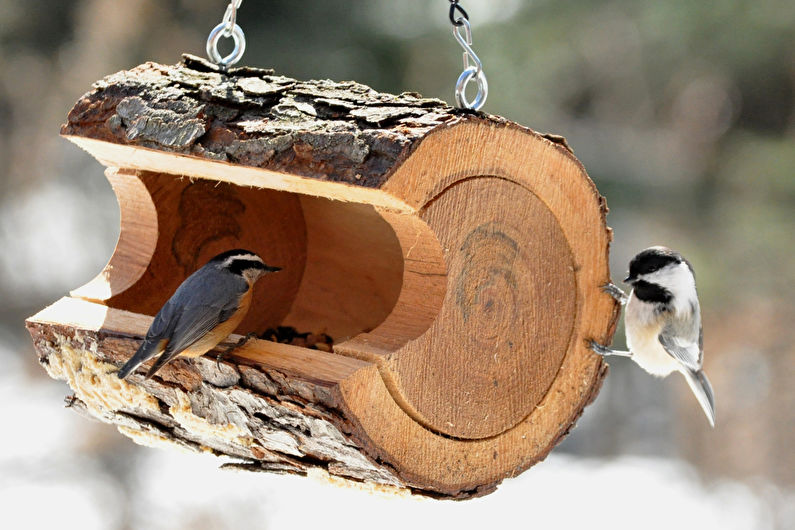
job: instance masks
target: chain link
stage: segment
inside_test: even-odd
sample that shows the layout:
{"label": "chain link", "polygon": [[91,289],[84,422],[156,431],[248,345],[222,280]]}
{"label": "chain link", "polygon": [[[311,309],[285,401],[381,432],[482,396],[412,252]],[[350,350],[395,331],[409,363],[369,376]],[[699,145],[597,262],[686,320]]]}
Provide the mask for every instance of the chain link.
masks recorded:
{"label": "chain link", "polygon": [[236,24],[237,11],[241,5],[243,0],[231,0],[229,5],[228,5],[223,18],[223,23],[225,24],[224,35],[226,37],[232,37],[234,27]]}
{"label": "chain link", "polygon": [[[449,17],[451,24],[455,26],[459,26],[463,25],[462,19],[469,19],[468,13],[459,4],[459,0],[450,0],[450,6]],[[461,17],[456,18],[456,10],[460,13]]]}
{"label": "chain link", "polygon": [[[237,11],[240,7],[243,0],[231,0],[226,10],[221,23],[214,27],[211,31],[208,38],[206,46],[206,51],[210,60],[224,68],[228,67],[238,62],[244,54],[246,45],[245,36],[240,26],[236,24],[237,15]],[[232,52],[226,56],[222,56],[218,50],[218,43],[222,37],[227,38],[232,38],[234,42],[234,48]]]}

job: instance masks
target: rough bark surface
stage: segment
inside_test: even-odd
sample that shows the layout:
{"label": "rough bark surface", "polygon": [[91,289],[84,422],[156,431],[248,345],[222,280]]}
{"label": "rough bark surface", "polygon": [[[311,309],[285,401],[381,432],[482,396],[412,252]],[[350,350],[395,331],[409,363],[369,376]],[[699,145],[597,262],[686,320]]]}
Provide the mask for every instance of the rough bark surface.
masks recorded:
{"label": "rough bark surface", "polygon": [[337,406],[334,390],[315,381],[304,380],[256,365],[217,363],[207,358],[174,362],[160,377],[146,380],[140,375],[131,375],[131,383],[119,380],[116,374],[118,368],[136,349],[138,341],[130,337],[76,329],[70,326],[48,325],[32,322],[27,325],[39,354],[39,361],[51,377],[68,382],[75,393],[68,404],[77,411],[114,425],[124,434],[146,446],[173,445],[196,452],[206,451],[233,458],[225,465],[253,470],[297,474],[318,472],[398,492],[410,489],[388,466],[369,460],[348,434],[350,428]]}
{"label": "rough bark surface", "polygon": [[[223,70],[203,59],[185,54],[181,63],[171,66],[149,62],[127,71],[118,72],[99,81],[74,106],[61,130],[64,134],[191,155],[321,179],[349,183],[372,188],[379,188],[400,160],[407,156],[413,143],[437,126],[473,112],[456,109],[441,101],[409,92],[398,95],[378,92],[354,81],[338,82],[327,80],[301,81],[277,75],[271,70],[247,67]],[[564,138],[556,135],[543,135],[548,139],[569,149]],[[501,118],[481,114],[484,118],[501,123],[506,122]]]}
{"label": "rough bark surface", "polygon": [[225,72],[200,58],[186,55],[181,63],[171,66],[149,62],[130,70],[111,75],[96,83],[91,91],[80,99],[70,113],[61,133],[191,155],[318,178],[351,183],[369,187],[379,187],[397,160],[406,155],[412,143],[436,126],[455,117],[457,112],[441,100],[423,98],[414,92],[397,95],[381,93],[357,82],[301,81],[276,75],[270,70],[250,68],[233,68]]}

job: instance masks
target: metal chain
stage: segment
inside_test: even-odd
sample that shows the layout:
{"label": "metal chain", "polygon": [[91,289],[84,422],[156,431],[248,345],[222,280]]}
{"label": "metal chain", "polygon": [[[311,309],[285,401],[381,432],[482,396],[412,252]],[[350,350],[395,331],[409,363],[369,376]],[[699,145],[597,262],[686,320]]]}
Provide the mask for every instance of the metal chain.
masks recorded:
{"label": "metal chain", "polygon": [[460,19],[456,19],[456,11],[458,11],[463,19],[469,20],[468,13],[457,3],[461,0],[450,0],[451,6],[450,4],[449,18],[451,23],[455,26],[460,26],[464,23]]}
{"label": "metal chain", "polygon": [[[463,57],[464,70],[457,80],[455,91],[456,105],[461,108],[480,110],[485,103],[488,95],[488,84],[483,68],[482,63],[471,47],[472,43],[471,27],[467,12],[458,4],[459,0],[450,0],[450,10],[449,15],[450,21],[453,26],[453,35],[464,50]],[[466,89],[469,83],[474,80],[477,82],[478,91],[474,101],[469,101],[466,96]],[[461,16],[456,16],[457,11]]]}
{"label": "metal chain", "polygon": [[[245,51],[246,43],[244,34],[240,26],[236,24],[237,15],[237,11],[240,7],[243,0],[231,0],[226,10],[221,23],[214,27],[210,33],[207,41],[206,48],[209,59],[214,63],[226,68],[238,62],[242,57]],[[227,38],[231,37],[234,41],[234,49],[228,56],[222,56],[218,50],[218,43],[222,37]]]}

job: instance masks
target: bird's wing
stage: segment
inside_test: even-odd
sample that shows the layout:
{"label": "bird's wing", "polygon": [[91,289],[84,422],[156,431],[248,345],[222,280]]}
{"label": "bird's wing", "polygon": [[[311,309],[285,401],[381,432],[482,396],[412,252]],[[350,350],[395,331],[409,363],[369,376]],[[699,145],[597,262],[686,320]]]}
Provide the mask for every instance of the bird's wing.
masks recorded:
{"label": "bird's wing", "polygon": [[214,278],[212,283],[195,281],[187,282],[180,287],[186,292],[186,296],[180,298],[185,301],[164,352],[147,373],[147,378],[151,377],[154,373],[221,323],[229,319],[238,310],[240,297],[248,288],[247,282],[240,277],[229,274]]}
{"label": "bird's wing", "polygon": [[194,286],[192,297],[186,301],[179,319],[171,336],[166,353],[174,352],[178,353],[187,348],[221,323],[229,319],[238,309],[240,296],[246,292],[248,286],[244,279],[235,275],[227,274],[214,277],[211,283],[204,282],[201,286]]}
{"label": "bird's wing", "polygon": [[124,379],[140,365],[150,359],[163,352],[176,325],[180,310],[169,300],[160,310],[151,324],[143,341],[136,352],[125,364],[118,373],[118,377]]}
{"label": "bird's wing", "polygon": [[702,345],[702,329],[699,308],[697,304],[692,307],[692,313],[685,318],[673,318],[664,326],[658,337],[659,341],[668,354],[672,356],[690,370],[701,370],[703,352]]}
{"label": "bird's wing", "polygon": [[175,358],[179,353],[179,351],[173,352],[164,351],[164,353],[155,361],[146,374],[145,379],[149,379],[166,364]]}

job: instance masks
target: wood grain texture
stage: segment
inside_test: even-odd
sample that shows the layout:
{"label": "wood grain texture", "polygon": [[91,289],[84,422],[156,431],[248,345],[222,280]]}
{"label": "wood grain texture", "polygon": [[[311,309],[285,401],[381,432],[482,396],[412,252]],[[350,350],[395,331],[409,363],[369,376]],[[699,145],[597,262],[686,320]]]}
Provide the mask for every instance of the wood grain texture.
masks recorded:
{"label": "wood grain texture", "polygon": [[[413,405],[429,428],[453,437],[478,439],[497,435],[512,427],[531,413],[549,388],[558,371],[571,339],[575,315],[576,290],[571,253],[554,216],[531,192],[507,180],[481,177],[460,181],[427,206],[423,216],[436,230],[448,264],[448,298],[429,331],[395,355],[390,363],[400,391]],[[494,205],[504,205],[495,211]]]}
{"label": "wood grain texture", "polygon": [[[122,236],[111,264],[99,278],[74,294],[111,306],[88,323],[67,313],[78,301],[65,301],[28,321],[42,359],[74,359],[73,350],[88,367],[92,358],[101,359],[107,375],[125,359],[110,353],[115,343],[131,354],[143,326],[181,281],[215,251],[247,246],[283,270],[253,296],[251,313],[238,329],[241,333],[284,323],[337,336],[331,354],[255,340],[234,353],[235,369],[267,390],[236,382],[235,390],[265,392],[270,400],[299,394],[303,408],[318,408],[356,456],[355,473],[346,467],[354,456],[330,456],[315,465],[335,474],[446,498],[468,498],[493,491],[497,484],[543,459],[572,426],[599,389],[607,366],[586,348],[586,340],[611,341],[619,307],[600,287],[609,280],[608,256],[611,233],[605,222],[606,204],[561,137],[544,136],[499,117],[455,111],[441,102],[413,94],[383,95],[359,84],[293,80],[255,69],[233,69],[225,74],[190,56],[177,66],[148,64],[105,78],[78,102],[61,132],[106,165],[123,169],[112,173],[122,206]],[[315,453],[290,466],[274,443],[288,427],[273,426],[255,445],[268,450],[259,457],[241,445],[237,430],[261,433],[255,409],[241,405],[249,399],[235,393],[241,421],[233,428],[208,420],[232,398],[225,392],[202,393],[200,414],[212,427],[171,429],[171,442],[192,444],[199,430],[217,452],[244,456],[257,466],[304,474]],[[203,359],[175,363],[149,386],[134,378],[123,389],[100,377],[101,389],[90,390],[90,378],[52,373],[83,389],[87,409],[109,400],[112,410],[125,410],[134,392],[139,400],[157,399],[160,383],[195,389],[215,385]],[[138,420],[123,427],[130,436],[149,430]],[[122,414],[97,412],[103,419],[121,424]],[[310,430],[299,446],[325,436]],[[86,336],[93,347],[77,347]]]}
{"label": "wood grain texture", "polygon": [[390,315],[401,291],[403,272],[403,261],[399,242],[390,224],[384,220],[372,205],[343,202],[303,195],[300,199],[307,230],[307,260],[302,282],[290,312],[282,323],[303,330],[328,333],[337,342],[342,342],[378,326]]}

